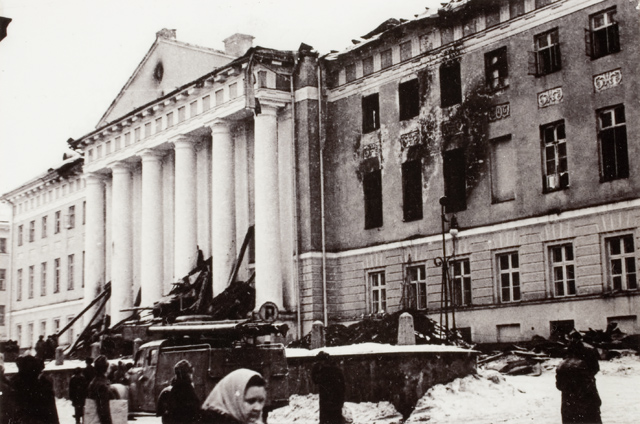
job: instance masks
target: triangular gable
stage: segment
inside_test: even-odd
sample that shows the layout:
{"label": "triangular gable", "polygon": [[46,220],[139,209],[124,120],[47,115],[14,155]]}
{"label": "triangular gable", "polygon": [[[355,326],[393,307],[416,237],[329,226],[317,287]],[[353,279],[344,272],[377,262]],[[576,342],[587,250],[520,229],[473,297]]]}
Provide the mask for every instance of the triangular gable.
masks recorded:
{"label": "triangular gable", "polygon": [[134,72],[98,123],[96,129],[125,115],[141,105],[148,103],[179,87],[204,75],[230,62],[234,57],[217,50],[192,45],[175,40],[175,31],[163,30],[157,34],[156,40]]}

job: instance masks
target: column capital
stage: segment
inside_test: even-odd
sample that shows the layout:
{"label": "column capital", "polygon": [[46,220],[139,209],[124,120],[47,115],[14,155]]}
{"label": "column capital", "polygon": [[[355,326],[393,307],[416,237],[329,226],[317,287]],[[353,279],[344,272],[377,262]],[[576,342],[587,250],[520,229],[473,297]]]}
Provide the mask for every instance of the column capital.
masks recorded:
{"label": "column capital", "polygon": [[87,185],[94,184],[100,184],[104,183],[107,178],[107,176],[100,173],[90,172],[84,174],[85,180]]}
{"label": "column capital", "polygon": [[194,148],[194,144],[196,140],[192,137],[182,134],[180,134],[170,139],[169,142],[173,144],[175,149],[183,149]]}
{"label": "column capital", "polygon": [[260,105],[261,113],[255,116],[268,115],[277,116],[278,110],[286,106],[287,103],[283,102],[275,101],[268,99],[264,99],[258,98]]}
{"label": "column capital", "polygon": [[230,131],[231,123],[227,120],[220,118],[216,118],[204,124],[205,126],[211,128],[212,134],[221,133],[227,133]]}
{"label": "column capital", "polygon": [[165,156],[165,152],[157,149],[148,148],[143,150],[138,153],[138,155],[142,160],[142,162],[151,161],[155,161],[160,160]]}
{"label": "column capital", "polygon": [[119,174],[130,173],[131,171],[131,166],[130,164],[126,162],[120,161],[121,162],[116,162],[110,165],[109,166],[109,167],[112,171],[113,174]]}

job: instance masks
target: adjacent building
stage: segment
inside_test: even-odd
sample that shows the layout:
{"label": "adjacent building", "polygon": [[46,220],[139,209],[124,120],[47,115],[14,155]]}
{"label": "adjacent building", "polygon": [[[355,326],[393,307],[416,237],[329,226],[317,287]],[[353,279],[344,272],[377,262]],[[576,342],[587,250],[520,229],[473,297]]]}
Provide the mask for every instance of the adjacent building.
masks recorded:
{"label": "adjacent building", "polygon": [[[404,300],[438,320],[444,307],[455,307],[455,324],[474,342],[511,342],[578,329],[603,328],[615,321],[624,332],[637,333],[640,302],[637,276],[640,211],[640,173],[633,159],[640,151],[638,115],[638,11],[634,2],[574,0],[453,1],[435,13],[406,22],[388,21],[347,51],[326,56],[327,131],[324,162],[328,274],[327,289],[329,317],[333,320],[348,320],[363,314],[397,310]],[[449,305],[443,299],[442,270],[433,260],[443,256],[440,197],[448,197],[443,215],[445,232],[454,221],[458,227],[445,240],[449,261]]]}
{"label": "adjacent building", "polygon": [[8,340],[10,320],[9,319],[10,291],[9,276],[11,271],[10,264],[11,266],[10,245],[11,242],[10,213],[0,204],[0,340]]}
{"label": "adjacent building", "polygon": [[[6,309],[10,311],[10,338],[17,341],[22,349],[33,348],[40,335],[45,337],[57,333],[83,309],[85,251],[84,247],[85,217],[86,204],[84,195],[85,183],[82,173],[82,158],[75,154],[53,168],[2,196],[2,201],[11,206],[11,237],[6,238],[6,248],[10,252],[11,263],[4,274],[0,270],[0,277],[4,277],[2,295],[6,296]],[[83,327],[80,319],[58,340],[61,345],[69,344]]]}

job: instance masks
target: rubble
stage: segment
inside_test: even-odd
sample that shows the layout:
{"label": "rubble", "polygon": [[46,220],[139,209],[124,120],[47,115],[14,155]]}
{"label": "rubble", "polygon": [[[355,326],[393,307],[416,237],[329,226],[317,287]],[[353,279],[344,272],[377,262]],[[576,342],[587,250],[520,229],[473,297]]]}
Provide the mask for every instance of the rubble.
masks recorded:
{"label": "rubble", "polygon": [[[422,312],[415,310],[406,310],[393,313],[365,317],[360,321],[350,325],[334,324],[328,326],[325,330],[326,347],[340,346],[370,342],[397,345],[398,323],[401,314],[407,312],[413,316],[416,339],[416,344],[443,344],[454,345],[466,348],[472,348],[473,346],[463,341],[459,333],[451,330],[447,331],[435,321],[429,318]],[[288,347],[303,348],[309,349],[311,345],[311,335],[307,334],[306,336],[297,341],[292,342]]]}
{"label": "rubble", "polygon": [[[478,365],[483,365],[487,369],[495,370],[507,375],[539,375],[541,371],[541,365],[551,358],[563,358],[569,345],[566,336],[557,337],[557,340],[548,340],[540,336],[534,336],[526,347],[515,345],[508,345],[500,351],[495,351],[479,356]],[[583,342],[597,349],[601,360],[609,360],[633,353],[637,355],[640,350],[637,337],[627,335],[618,328],[616,322],[611,322],[604,331],[590,329],[585,332],[581,332]]]}

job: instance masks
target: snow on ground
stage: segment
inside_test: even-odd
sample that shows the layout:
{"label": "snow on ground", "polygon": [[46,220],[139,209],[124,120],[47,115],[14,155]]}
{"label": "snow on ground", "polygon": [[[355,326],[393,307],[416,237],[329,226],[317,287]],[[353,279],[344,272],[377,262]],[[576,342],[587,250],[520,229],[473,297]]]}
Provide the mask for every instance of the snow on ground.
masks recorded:
{"label": "snow on ground", "polygon": [[[523,424],[527,423],[544,424],[560,423],[560,393],[555,387],[555,368],[560,360],[552,359],[542,364],[540,376],[507,376],[480,366],[478,374],[457,379],[448,384],[433,386],[418,403],[412,415],[406,420],[405,424],[426,422],[442,424]],[[601,371],[596,375],[598,389],[602,400],[602,417],[605,424],[636,424],[640,415],[640,403],[637,398],[640,391],[640,357],[634,355],[600,362]],[[297,396],[290,397],[290,405],[273,411],[269,416],[269,424],[318,424],[318,395]],[[355,404],[347,402],[344,409],[346,418],[354,424],[401,424],[403,419],[389,402]],[[73,408],[68,400],[58,399],[58,410],[61,423],[73,423]],[[144,416],[130,422],[138,424],[161,423],[160,417]]]}

